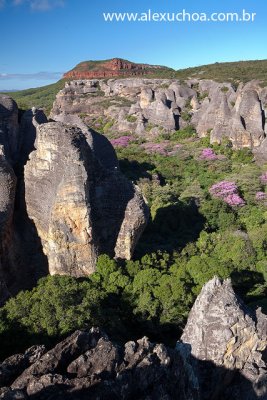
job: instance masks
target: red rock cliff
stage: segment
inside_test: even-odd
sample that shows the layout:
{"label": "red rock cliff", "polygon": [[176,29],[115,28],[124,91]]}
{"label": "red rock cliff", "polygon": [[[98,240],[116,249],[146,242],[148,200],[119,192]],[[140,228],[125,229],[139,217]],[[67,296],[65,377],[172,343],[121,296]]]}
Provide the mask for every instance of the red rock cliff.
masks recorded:
{"label": "red rock cliff", "polygon": [[161,66],[145,64],[138,64],[125,60],[117,58],[112,59],[104,61],[93,61],[83,62],[79,64],[72,70],[64,74],[64,78],[71,79],[83,79],[104,78],[108,78],[120,76],[128,77],[141,75],[150,74],[161,71],[168,70],[168,68]]}

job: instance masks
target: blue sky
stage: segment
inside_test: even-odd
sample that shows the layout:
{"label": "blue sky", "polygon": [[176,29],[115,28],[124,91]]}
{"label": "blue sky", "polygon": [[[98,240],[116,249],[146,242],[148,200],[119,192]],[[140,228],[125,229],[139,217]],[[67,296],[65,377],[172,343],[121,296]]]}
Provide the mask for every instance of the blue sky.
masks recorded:
{"label": "blue sky", "polygon": [[[267,26],[267,0],[136,0],[132,2],[125,0],[102,0],[101,2],[92,0],[0,0],[0,35],[1,39],[0,62],[0,90],[28,88],[45,85],[57,81],[62,73],[72,68],[78,63],[85,60],[104,59],[119,57],[139,62],[167,65],[176,69],[216,62],[267,58],[266,50]],[[243,9],[257,13],[255,23],[199,23],[159,23],[155,22],[121,23],[106,23],[103,18],[103,12],[145,12],[149,9],[155,12],[178,12],[184,9],[189,12],[239,12]]]}

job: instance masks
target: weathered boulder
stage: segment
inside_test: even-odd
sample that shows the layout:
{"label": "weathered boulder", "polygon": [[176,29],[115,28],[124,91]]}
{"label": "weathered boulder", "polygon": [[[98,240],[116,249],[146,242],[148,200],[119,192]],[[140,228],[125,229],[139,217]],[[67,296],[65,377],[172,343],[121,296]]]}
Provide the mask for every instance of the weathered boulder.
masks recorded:
{"label": "weathered boulder", "polygon": [[97,159],[97,151],[94,153],[88,143],[88,139],[81,129],[57,122],[44,124],[37,127],[36,151],[32,152],[28,162],[25,167],[25,196],[28,216],[33,220],[42,243],[44,252],[48,258],[49,270],[51,274],[67,274],[75,276],[83,276],[94,272],[97,256],[103,252],[115,256],[128,259],[132,255],[137,241],[146,224],[148,213],[147,207],[139,191],[121,175],[119,171],[106,169]]}
{"label": "weathered boulder", "polygon": [[72,126],[76,126],[81,129],[84,134],[89,145],[94,155],[98,160],[105,168],[113,170],[118,168],[118,162],[115,150],[109,141],[105,136],[100,134],[93,130],[88,128],[88,126],[84,124],[82,120],[79,116],[75,114],[70,114],[62,113],[54,117],[55,121],[64,123]]}
{"label": "weathered boulder", "polygon": [[[180,341],[191,346],[191,353],[199,362],[199,366],[202,370],[202,385],[205,385],[207,393],[205,398],[217,399],[222,398],[232,399],[239,398],[245,399],[267,398],[267,368],[266,364],[267,344],[267,316],[258,311],[256,315],[251,312],[235,294],[232,288],[230,280],[221,281],[216,277],[204,286],[189,315],[188,321]],[[207,362],[218,368],[206,368]],[[207,388],[207,378],[210,382]],[[238,369],[239,375],[235,374]]]}
{"label": "weathered boulder", "polygon": [[17,105],[13,99],[8,96],[4,95],[0,95],[0,145],[4,146],[4,152],[9,162],[14,163],[18,155],[19,147],[19,134],[18,113],[18,109]]}
{"label": "weathered boulder", "polygon": [[240,117],[243,126],[251,140],[250,148],[258,147],[261,143],[265,136],[264,129],[264,115],[259,96],[256,90],[252,89],[248,89],[243,91],[236,101],[235,110]]}

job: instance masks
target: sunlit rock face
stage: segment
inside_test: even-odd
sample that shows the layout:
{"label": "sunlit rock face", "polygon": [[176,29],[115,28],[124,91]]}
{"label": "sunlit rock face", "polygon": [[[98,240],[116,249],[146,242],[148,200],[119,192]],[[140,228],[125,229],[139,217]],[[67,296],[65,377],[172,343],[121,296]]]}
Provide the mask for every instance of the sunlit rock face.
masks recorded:
{"label": "sunlit rock face", "polygon": [[88,143],[88,139],[80,128],[56,122],[40,125],[37,129],[37,136],[35,144],[36,150],[30,155],[30,159],[25,168],[25,194],[28,217],[33,220],[42,243],[44,252],[48,258],[49,272],[53,274],[68,274],[74,276],[84,276],[94,272],[97,258],[100,253],[104,252],[110,255],[128,259],[132,256],[136,243],[144,228],[148,217],[147,207],[140,192],[120,174],[116,168],[110,169],[105,168],[98,160]]}
{"label": "sunlit rock face", "polygon": [[[210,394],[217,393],[217,398],[239,398],[246,399],[267,398],[267,371],[266,360],[267,338],[267,317],[259,309],[256,313],[252,313],[236,295],[233,290],[230,280],[222,281],[215,277],[204,286],[191,311],[181,339],[183,343],[189,345],[193,356],[201,363],[211,362],[217,369],[210,370],[209,383]],[[208,379],[208,372],[204,373],[203,379]],[[240,373],[240,378],[235,375],[237,369]],[[231,387],[226,396],[227,386]],[[225,397],[218,397],[224,393]],[[235,395],[233,390],[238,390]],[[245,378],[242,385],[242,377]]]}

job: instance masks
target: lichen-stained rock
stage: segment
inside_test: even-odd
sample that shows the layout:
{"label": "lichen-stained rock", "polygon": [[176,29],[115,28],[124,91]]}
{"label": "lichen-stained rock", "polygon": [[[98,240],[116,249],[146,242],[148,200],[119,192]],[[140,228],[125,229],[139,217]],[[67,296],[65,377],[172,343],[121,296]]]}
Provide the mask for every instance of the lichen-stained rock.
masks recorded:
{"label": "lichen-stained rock", "polygon": [[[221,398],[240,398],[244,399],[267,398],[267,368],[266,364],[267,334],[267,316],[258,311],[256,317],[235,294],[232,288],[230,280],[222,281],[215,277],[204,286],[191,311],[185,329],[181,338],[182,342],[191,346],[191,354],[201,362],[211,362],[217,367],[231,372],[225,373],[214,370],[214,375],[209,376],[210,388],[210,394],[213,393],[214,399]],[[251,388],[244,382],[239,388],[239,397],[231,397],[236,383],[234,370],[239,370],[241,376],[251,383]],[[228,385],[232,385],[232,393],[225,397],[220,397],[220,393],[227,391]]]}
{"label": "lichen-stained rock", "polygon": [[89,145],[85,134],[77,127],[73,127],[57,122],[44,124],[37,127],[36,151],[31,154],[25,169],[25,192],[27,212],[34,223],[42,243],[44,252],[48,258],[49,270],[50,274],[67,274],[75,276],[84,276],[94,272],[97,257],[100,253],[104,252],[112,256],[117,255],[123,258],[128,258],[132,255],[136,242],[144,228],[147,220],[147,208],[141,195],[116,169],[112,170],[103,167]]}
{"label": "lichen-stained rock", "polygon": [[[237,98],[235,106],[235,110],[240,117],[242,123],[251,141],[251,148],[258,147],[261,143],[265,136],[264,131],[264,116],[262,106],[260,101],[259,96],[256,90],[248,88],[241,93]],[[248,147],[247,145],[242,147]]]}
{"label": "lichen-stained rock", "polygon": [[18,155],[19,147],[19,134],[18,113],[18,109],[17,105],[13,99],[8,96],[4,95],[0,95],[0,145],[4,146],[4,150],[7,160],[12,163],[15,162]]}

